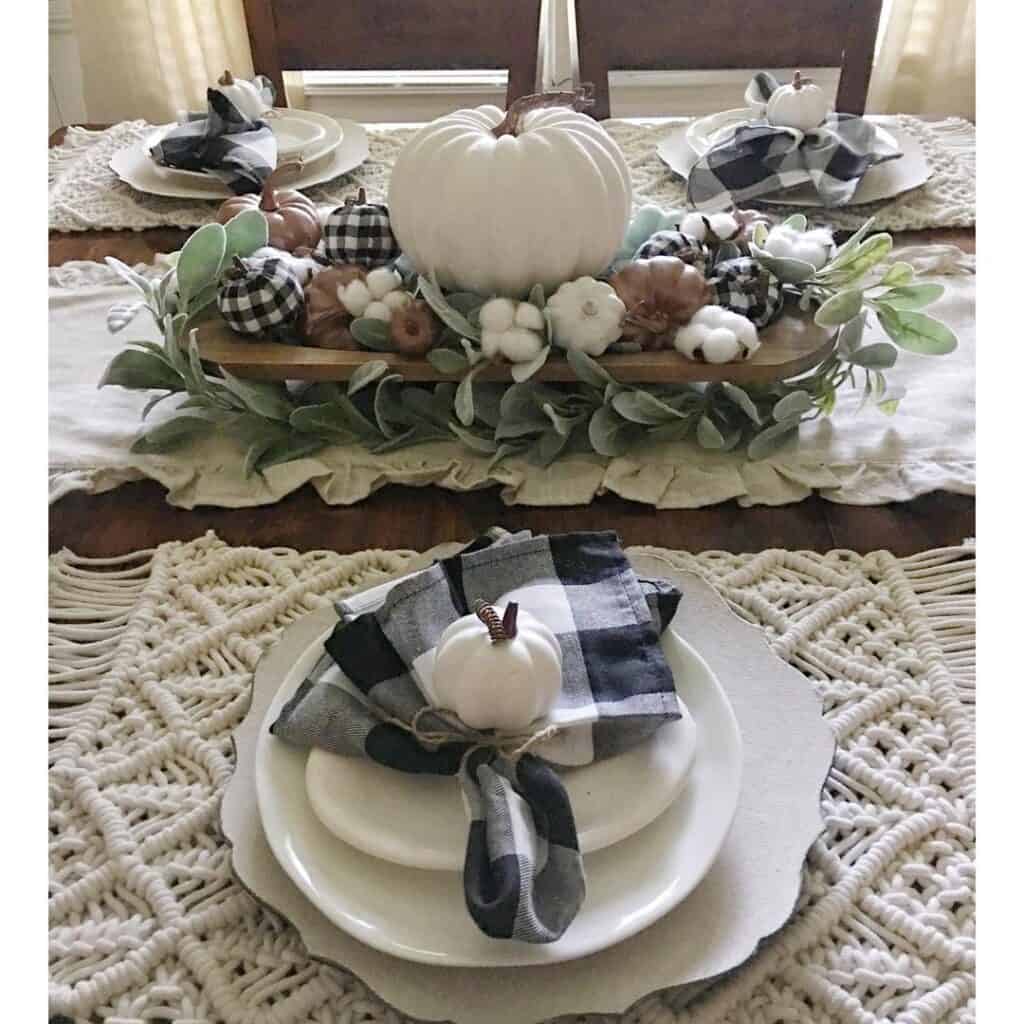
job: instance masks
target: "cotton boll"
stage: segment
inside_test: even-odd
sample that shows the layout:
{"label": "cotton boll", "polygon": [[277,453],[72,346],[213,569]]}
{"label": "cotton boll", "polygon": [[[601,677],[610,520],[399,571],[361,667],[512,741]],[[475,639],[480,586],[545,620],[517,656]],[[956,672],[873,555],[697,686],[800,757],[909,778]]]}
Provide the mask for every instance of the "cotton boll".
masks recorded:
{"label": "cotton boll", "polygon": [[339,286],[338,291],[339,300],[353,317],[361,317],[367,308],[373,300],[371,293],[366,283],[361,280],[354,280],[344,286]]}
{"label": "cotton boll", "polygon": [[517,302],[504,298],[494,298],[485,303],[480,310],[479,317],[481,328],[485,331],[505,332],[514,326],[517,309]]}
{"label": "cotton boll", "polygon": [[412,297],[408,292],[401,290],[395,290],[387,293],[381,301],[391,310],[398,310],[412,301]]}
{"label": "cotton boll", "polygon": [[362,315],[365,318],[375,319],[390,323],[392,312],[391,308],[382,301],[374,301],[368,304]]}
{"label": "cotton boll", "polygon": [[534,304],[527,302],[521,302],[517,308],[515,316],[515,325],[519,327],[526,328],[535,331],[543,331],[545,328],[545,322],[542,312]]}
{"label": "cotton boll", "polygon": [[500,352],[512,363],[528,362],[536,357],[544,346],[541,337],[531,330],[519,327],[514,327],[500,334]]}
{"label": "cotton boll", "polygon": [[373,298],[381,299],[390,292],[400,287],[401,283],[401,278],[395,271],[387,267],[380,267],[370,271],[367,275],[366,283]]}
{"label": "cotton boll", "polygon": [[704,215],[694,211],[685,215],[681,221],[679,230],[684,234],[699,242],[705,242],[707,234],[707,224]]}
{"label": "cotton boll", "polygon": [[722,212],[713,214],[707,219],[711,230],[717,238],[724,240],[728,240],[738,233],[740,226],[736,219],[729,213]]}
{"label": "cotton boll", "polygon": [[686,357],[718,364],[749,357],[760,345],[755,326],[744,317],[718,306],[705,306],[696,312],[690,322],[677,330],[673,340],[674,347]]}
{"label": "cotton boll", "polygon": [[717,328],[709,331],[701,346],[704,358],[708,363],[719,364],[726,363],[737,357],[740,351],[736,336],[732,331],[726,328]]}
{"label": "cotton boll", "polygon": [[776,257],[798,259],[811,264],[817,269],[821,269],[828,261],[834,245],[831,233],[826,229],[817,229],[801,232],[790,226],[778,225],[769,231],[763,247],[768,253]]}
{"label": "cotton boll", "polygon": [[501,342],[505,332],[484,329],[482,332],[480,342],[482,354],[489,359],[492,359],[499,354],[501,346]]}

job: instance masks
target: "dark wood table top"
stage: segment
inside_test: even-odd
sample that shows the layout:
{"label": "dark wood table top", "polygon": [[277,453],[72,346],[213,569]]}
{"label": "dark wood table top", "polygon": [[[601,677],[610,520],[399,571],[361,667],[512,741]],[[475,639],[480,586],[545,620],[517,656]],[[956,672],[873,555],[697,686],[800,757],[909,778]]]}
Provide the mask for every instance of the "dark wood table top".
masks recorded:
{"label": "dark wood table top", "polygon": [[[843,547],[861,552],[885,548],[898,555],[959,543],[975,533],[975,498],[938,492],[907,502],[876,506],[837,505],[816,497],[785,506],[742,508],[734,501],[696,510],[659,510],[607,494],[585,507],[531,508],[504,506],[496,487],[463,495],[439,489],[389,485],[356,506],[327,506],[309,485],[273,505],[244,509],[202,508],[191,511],[168,506],[162,485],[146,480],[97,495],[72,493],[49,507],[50,551],[67,546],[84,556],[105,557],[154,546],[166,540],[191,539],[212,528],[229,544],[351,551],[367,548],[426,548],[444,541],[465,539],[494,524],[543,532],[612,528],[629,544],[648,544],[693,551],[714,550],[752,552],[771,547],[823,551]],[[129,264],[152,262],[157,253],[179,250],[190,231],[169,228],[141,231],[50,232],[49,259],[51,267],[73,260],[100,260],[111,254]],[[950,229],[899,234],[897,244],[950,242],[974,253],[974,230]],[[64,129],[51,136],[51,146],[63,140]]]}

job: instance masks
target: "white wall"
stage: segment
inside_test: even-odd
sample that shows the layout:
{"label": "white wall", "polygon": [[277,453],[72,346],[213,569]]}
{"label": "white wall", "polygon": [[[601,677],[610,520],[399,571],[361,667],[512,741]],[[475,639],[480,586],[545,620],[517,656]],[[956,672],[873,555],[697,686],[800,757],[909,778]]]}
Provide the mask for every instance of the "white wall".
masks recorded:
{"label": "white wall", "polygon": [[82,94],[82,80],[78,46],[74,33],[71,15],[71,0],[49,0],[49,133],[66,124],[80,123],[88,120]]}

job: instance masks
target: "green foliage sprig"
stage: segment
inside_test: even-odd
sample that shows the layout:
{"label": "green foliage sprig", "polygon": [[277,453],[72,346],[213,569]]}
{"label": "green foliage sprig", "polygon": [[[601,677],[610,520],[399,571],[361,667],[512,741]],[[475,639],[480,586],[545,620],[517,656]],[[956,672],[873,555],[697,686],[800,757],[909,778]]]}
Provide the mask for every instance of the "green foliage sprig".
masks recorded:
{"label": "green foliage sprig", "polygon": [[[895,413],[904,391],[888,384],[884,373],[896,363],[900,350],[937,355],[953,351],[957,339],[947,326],[920,311],[942,295],[942,285],[916,283],[910,264],[886,261],[892,247],[891,235],[870,233],[870,222],[849,238],[820,270],[799,260],[776,258],[762,250],[766,228],[757,229],[751,253],[782,280],[788,293],[822,326],[836,328],[834,348],[817,367],[795,379],[744,387],[731,383],[638,386],[617,381],[599,361],[577,351],[565,354],[577,381],[566,385],[537,381],[533,377],[552,353],[551,339],[535,361],[513,368],[513,384],[478,380],[487,363],[479,349],[479,310],[486,298],[468,293],[444,294],[433,280],[412,278],[408,284],[428,302],[445,325],[440,346],[427,355],[437,371],[460,379],[431,386],[409,384],[382,359],[367,361],[345,385],[321,382],[290,392],[284,383],[240,380],[221,367],[202,366],[193,325],[215,299],[221,274],[235,256],[246,256],[267,243],[266,221],[255,209],[238,215],[225,226],[210,223],[193,234],[167,272],[156,281],[144,278],[116,260],[107,261],[141,293],[141,301],[112,307],[107,324],[113,332],[123,330],[141,310],[147,309],[163,332],[163,343],[132,341],[110,364],[100,384],[161,391],[148,402],[142,417],[171,395],[180,397],[173,416],[141,433],[131,449],[141,454],[173,451],[216,432],[237,438],[245,448],[244,467],[247,474],[313,454],[332,444],[357,444],[379,453],[434,441],[456,441],[494,463],[519,454],[543,466],[570,452],[593,452],[611,458],[650,442],[689,441],[709,450],[743,450],[750,459],[762,459],[794,438],[801,423],[831,414],[841,387],[855,387],[884,414]],[[352,334],[366,349],[391,351],[386,324],[364,319],[352,323]],[[890,340],[862,345],[865,326],[873,315]],[[543,310],[546,297],[538,285],[528,299]],[[785,223],[806,230],[806,218],[798,214]]]}

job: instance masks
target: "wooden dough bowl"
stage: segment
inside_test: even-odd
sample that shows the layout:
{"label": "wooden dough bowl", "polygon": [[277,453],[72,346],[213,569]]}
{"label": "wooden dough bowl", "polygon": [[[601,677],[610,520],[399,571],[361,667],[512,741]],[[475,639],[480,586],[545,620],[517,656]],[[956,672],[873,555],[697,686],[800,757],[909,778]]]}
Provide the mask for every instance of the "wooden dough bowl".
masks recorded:
{"label": "wooden dough bowl", "polygon": [[[759,333],[763,344],[749,361],[715,365],[689,360],[673,350],[605,355],[598,362],[620,383],[659,384],[730,381],[740,384],[764,384],[798,375],[818,365],[830,352],[833,344],[831,331],[817,326],[810,317],[787,314]],[[407,358],[398,354],[367,351],[344,351],[247,340],[233,331],[217,316],[198,327],[199,354],[205,360],[217,363],[236,377],[267,380],[347,381],[360,366],[373,360],[385,360],[393,371],[412,382],[434,382],[456,380],[456,376],[440,373],[424,358]],[[576,378],[566,359],[553,355],[532,379],[554,382],[574,382]],[[479,380],[512,380],[508,365],[492,365],[478,373]]]}

